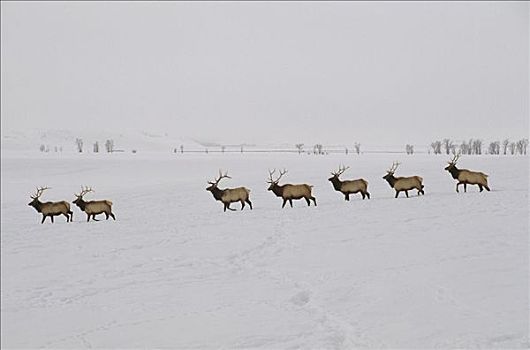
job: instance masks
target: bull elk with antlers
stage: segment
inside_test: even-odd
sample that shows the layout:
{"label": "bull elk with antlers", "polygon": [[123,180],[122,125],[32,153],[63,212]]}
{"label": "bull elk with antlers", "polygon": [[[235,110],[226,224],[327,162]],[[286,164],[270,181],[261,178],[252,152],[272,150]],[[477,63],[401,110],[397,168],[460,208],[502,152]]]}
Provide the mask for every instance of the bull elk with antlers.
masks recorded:
{"label": "bull elk with antlers", "polygon": [[403,190],[408,198],[408,191],[414,189],[418,189],[418,195],[420,194],[424,195],[424,185],[422,184],[423,178],[419,176],[403,177],[394,177],[394,174],[400,164],[401,163],[394,162],[391,168],[387,170],[387,174],[383,177],[396,192],[395,198],[397,198],[400,192]]}
{"label": "bull elk with antlers", "polygon": [[83,198],[83,196],[90,192],[95,192],[94,190],[86,186],[85,188],[81,187],[81,192],[73,195],[77,197],[72,203],[76,204],[79,208],[87,214],[87,222],[90,221],[90,216],[95,221],[99,221],[95,218],[97,214],[105,213],[107,221],[110,215],[114,220],[116,220],[115,216],[112,212],[112,207],[113,203],[108,200],[86,201]]}
{"label": "bull elk with antlers", "polygon": [[370,195],[367,189],[368,183],[365,179],[348,180],[342,181],[338,178],[350,167],[339,166],[338,172],[331,172],[332,176],[328,179],[332,184],[335,190],[340,192],[345,195],[345,200],[349,202],[349,195],[354,194],[360,192],[364,200],[366,196],[370,200]]}
{"label": "bull elk with antlers", "polygon": [[454,179],[458,180],[456,187],[456,192],[459,192],[458,186],[462,184],[464,185],[464,191],[467,192],[467,184],[474,185],[478,185],[481,193],[485,187],[486,191],[490,191],[487,181],[488,175],[481,172],[471,171],[467,169],[459,169],[455,166],[457,162],[460,157],[460,153],[455,154],[452,160],[448,162],[449,164],[445,169],[451,174]]}
{"label": "bull elk with antlers", "polygon": [[63,215],[67,218],[67,222],[73,221],[73,213],[70,209],[70,205],[67,201],[51,202],[41,202],[39,199],[44,191],[50,188],[46,187],[42,187],[37,189],[36,193],[29,197],[33,200],[27,205],[34,207],[37,211],[43,215],[41,225],[45,220],[48,215],[51,219],[51,222],[54,223],[54,216]]}
{"label": "bull elk with antlers", "polygon": [[277,179],[273,179],[273,175],[276,171],[275,169],[271,172],[269,169],[269,181],[266,182],[270,184],[268,190],[273,192],[276,196],[281,197],[283,200],[282,208],[284,208],[288,200],[292,208],[293,206],[292,199],[300,199],[304,198],[310,207],[310,201],[311,199],[316,207],[316,198],[312,196],[312,185],[304,184],[291,185],[293,184],[278,185],[279,181],[283,175],[287,173],[287,170],[279,171],[279,175]]}
{"label": "bull elk with antlers", "polygon": [[252,209],[252,203],[249,198],[250,190],[244,187],[232,188],[234,189],[229,188],[221,189],[217,187],[221,179],[226,178],[232,179],[231,178],[226,171],[223,175],[220,169],[219,172],[219,177],[213,181],[209,181],[210,186],[205,189],[211,192],[213,196],[216,200],[221,201],[224,205],[224,211],[228,210],[235,211],[235,209],[230,208],[230,204],[234,202],[241,202],[241,210],[243,210],[245,206],[245,202],[249,204],[251,211]]}

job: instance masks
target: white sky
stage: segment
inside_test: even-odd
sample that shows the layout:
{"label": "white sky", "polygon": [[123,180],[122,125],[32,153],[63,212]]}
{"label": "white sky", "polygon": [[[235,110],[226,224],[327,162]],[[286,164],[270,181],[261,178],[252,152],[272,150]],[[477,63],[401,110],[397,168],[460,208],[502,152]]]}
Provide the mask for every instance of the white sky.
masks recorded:
{"label": "white sky", "polygon": [[401,142],[424,143],[441,137],[498,139],[527,137],[529,125],[529,6],[527,2],[448,3],[276,2],[223,2],[217,3],[155,2],[1,2],[1,75],[2,128],[4,132],[29,127],[51,129],[149,130],[223,142],[297,142],[352,143]]}

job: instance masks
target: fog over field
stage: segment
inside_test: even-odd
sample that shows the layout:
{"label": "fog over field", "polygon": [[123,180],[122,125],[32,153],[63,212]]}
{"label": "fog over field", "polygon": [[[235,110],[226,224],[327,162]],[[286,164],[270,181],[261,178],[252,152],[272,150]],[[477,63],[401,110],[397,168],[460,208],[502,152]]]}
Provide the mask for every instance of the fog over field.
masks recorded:
{"label": "fog over field", "polygon": [[[426,3],[418,2],[1,2],[1,348],[69,348],[285,349],[420,348],[529,348],[529,96],[529,2]],[[283,200],[267,190],[269,170],[287,170],[279,184],[309,184],[318,206],[298,200],[282,209]],[[219,183],[219,188],[249,188],[253,209],[232,202],[230,212],[205,189],[221,170],[231,176]],[[461,152],[458,167],[486,173],[490,191],[481,191],[473,184],[455,191],[457,181],[444,169],[454,153]],[[91,221],[73,202],[83,185],[94,189],[84,200],[108,200],[117,219]],[[340,179],[366,179],[371,199],[352,194],[349,202],[327,180],[341,165],[349,167]],[[52,221],[28,205],[39,187],[46,187],[40,201],[67,201],[74,216],[70,223],[61,214]],[[420,176],[426,194],[419,197],[415,189],[394,198],[395,192],[383,178],[394,162],[400,162],[394,176]]]}

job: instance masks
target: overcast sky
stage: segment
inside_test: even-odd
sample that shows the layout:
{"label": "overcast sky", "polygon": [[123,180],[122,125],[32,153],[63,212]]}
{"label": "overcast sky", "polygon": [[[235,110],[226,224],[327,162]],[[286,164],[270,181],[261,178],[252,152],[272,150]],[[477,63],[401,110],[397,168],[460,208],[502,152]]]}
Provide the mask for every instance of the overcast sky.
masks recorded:
{"label": "overcast sky", "polygon": [[51,129],[86,129],[166,131],[173,134],[221,142],[301,142],[348,143],[358,140],[365,143],[426,142],[440,137],[497,139],[527,137],[529,125],[529,4],[525,2],[450,3],[274,2],[201,2],[197,3],[175,2],[1,2],[1,14],[1,116],[3,133],[28,127]]}

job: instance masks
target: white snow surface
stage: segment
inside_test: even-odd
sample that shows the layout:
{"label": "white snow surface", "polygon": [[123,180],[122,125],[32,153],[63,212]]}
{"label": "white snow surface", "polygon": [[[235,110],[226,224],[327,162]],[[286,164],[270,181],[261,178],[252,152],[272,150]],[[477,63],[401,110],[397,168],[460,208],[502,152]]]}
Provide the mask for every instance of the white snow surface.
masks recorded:
{"label": "white snow surface", "polygon": [[[467,193],[455,193],[455,182],[444,169],[448,156],[425,155],[333,155],[323,156],[288,154],[72,154],[68,153],[9,153],[2,156],[1,229],[1,348],[254,348],[258,349],[425,348],[528,348],[529,246],[528,157],[496,156],[462,156],[459,166],[488,173],[491,191],[479,193],[477,186],[470,186]],[[27,205],[36,186],[49,186],[42,200],[73,200],[81,185],[91,185],[96,192],[86,199],[112,199],[117,221],[86,222],[86,216],[73,206],[74,223],[66,223],[63,216],[40,225],[41,215]],[[287,167],[284,183],[312,183],[318,206],[308,207],[303,199],[281,210],[281,199],[266,190],[267,169]],[[205,188],[221,168],[228,171],[233,179],[221,181],[221,187],[248,186],[255,209],[227,213]],[[425,196],[393,198],[394,192],[382,178],[394,159],[403,162],[395,175],[419,175],[424,178]],[[340,163],[351,167],[341,178],[366,178],[372,198],[364,201],[357,194],[347,203],[326,178]]]}

